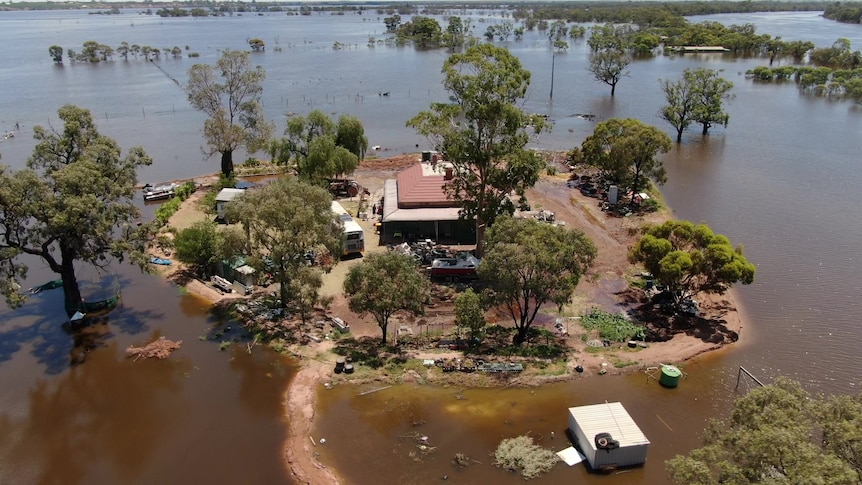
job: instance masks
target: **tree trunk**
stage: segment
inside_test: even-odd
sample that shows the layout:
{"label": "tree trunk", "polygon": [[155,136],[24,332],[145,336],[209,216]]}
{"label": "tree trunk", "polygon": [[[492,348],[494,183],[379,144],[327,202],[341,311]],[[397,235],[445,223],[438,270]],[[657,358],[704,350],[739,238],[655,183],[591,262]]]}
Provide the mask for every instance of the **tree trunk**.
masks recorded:
{"label": "tree trunk", "polygon": [[702,135],[704,135],[704,136],[708,134],[708,131],[710,127],[709,123],[704,123],[702,124],[703,126]]}
{"label": "tree trunk", "polygon": [[387,342],[387,337],[388,319],[385,319],[383,323],[380,324],[381,330],[382,328],[382,333],[381,346],[385,346]]}
{"label": "tree trunk", "polygon": [[[83,301],[78,283],[76,277],[72,259],[66,260],[64,256],[60,269],[60,275],[63,282],[64,301],[67,313],[70,317],[81,308]],[[63,253],[66,251],[60,251]]]}
{"label": "tree trunk", "polygon": [[226,177],[230,177],[234,171],[234,167],[232,157],[232,151],[225,151],[221,153],[221,168],[222,174]]}
{"label": "tree trunk", "polygon": [[612,84],[611,87],[611,96],[613,97],[615,94],[615,88],[616,84]]}
{"label": "tree trunk", "polygon": [[676,141],[678,144],[681,143],[681,139],[683,134],[683,130],[681,129],[677,129],[677,136]]}
{"label": "tree trunk", "polygon": [[527,337],[527,333],[528,327],[526,326],[520,326],[522,327],[517,327],[517,331],[513,339],[513,345],[519,346],[525,342]]}
{"label": "tree trunk", "polygon": [[476,257],[480,259],[483,257],[484,253],[483,243],[486,226],[485,222],[481,220],[481,218],[477,216],[476,225]]}

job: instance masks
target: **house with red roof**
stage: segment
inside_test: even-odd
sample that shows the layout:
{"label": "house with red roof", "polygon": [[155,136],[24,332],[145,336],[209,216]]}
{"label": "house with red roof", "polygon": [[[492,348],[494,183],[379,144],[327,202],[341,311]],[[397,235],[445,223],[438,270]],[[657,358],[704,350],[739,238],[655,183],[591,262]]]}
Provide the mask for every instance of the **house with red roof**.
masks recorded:
{"label": "house with red roof", "polygon": [[389,179],[384,182],[384,195],[382,203],[382,215],[380,228],[381,242],[388,243],[410,242],[428,239],[444,244],[470,245],[476,243],[475,222],[459,220],[460,208],[451,200],[447,198],[443,188],[446,182],[452,178],[452,165],[444,161],[436,161],[436,155],[430,160],[422,161],[399,172],[396,179]]}

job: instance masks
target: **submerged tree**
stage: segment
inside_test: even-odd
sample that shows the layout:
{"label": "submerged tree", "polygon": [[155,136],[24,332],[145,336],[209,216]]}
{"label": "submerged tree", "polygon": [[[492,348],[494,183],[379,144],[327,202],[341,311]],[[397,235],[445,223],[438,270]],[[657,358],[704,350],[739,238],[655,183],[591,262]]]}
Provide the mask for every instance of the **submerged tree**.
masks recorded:
{"label": "submerged tree", "polygon": [[[531,134],[538,134],[546,129],[544,121],[540,116],[527,114],[517,106],[523,100],[530,83],[530,72],[522,68],[520,61],[506,49],[487,44],[479,44],[468,49],[465,53],[452,55],[443,65],[444,86],[451,94],[452,103],[432,103],[430,109],[415,116],[407,124],[434,141],[436,148],[453,167],[453,178],[444,187],[448,197],[461,205],[460,217],[465,220],[475,220],[477,237],[477,254],[482,255],[485,227],[493,224],[498,215],[514,213],[516,203],[526,205],[525,191],[536,183],[544,164],[534,151],[526,149]],[[519,198],[513,202],[512,194]]]}
{"label": "submerged tree", "polygon": [[789,483],[856,485],[862,481],[862,393],[852,396],[812,397],[797,383],[781,377],[774,384],[757,388],[736,400],[730,418],[711,421],[704,434],[703,446],[684,456],[679,455],[665,463],[671,478],[676,483],[690,485]]}
{"label": "submerged tree", "polygon": [[631,61],[631,57],[628,52],[628,37],[632,34],[629,26],[616,27],[610,23],[600,26],[594,26],[591,31],[591,36],[588,42],[591,49],[588,69],[594,76],[596,80],[603,82],[611,87],[611,96],[615,95],[616,86],[622,78],[628,74],[627,68]]}
{"label": "submerged tree", "polygon": [[273,127],[265,120],[260,100],[265,73],[262,67],[251,68],[248,52],[229,50],[224,50],[215,67],[197,63],[189,69],[189,81],[185,88],[191,105],[209,116],[204,125],[204,135],[207,145],[202,149],[207,156],[221,153],[221,170],[223,175],[230,176],[234,171],[233,152],[242,145],[251,153],[263,147],[270,136]]}
{"label": "submerged tree", "polygon": [[540,308],[546,303],[553,303],[559,307],[569,302],[581,276],[589,269],[596,255],[596,248],[592,242],[582,231],[541,223],[531,219],[518,219],[503,217],[491,228],[486,241],[487,253],[478,268],[479,276],[487,286],[484,296],[488,304],[504,308],[512,318],[517,332],[514,339],[515,344],[523,343]]}
{"label": "submerged tree", "polygon": [[62,64],[63,60],[63,52],[64,52],[62,47],[58,45],[53,45],[49,47],[49,54],[54,62],[58,64]]}
{"label": "submerged tree", "polygon": [[83,301],[76,277],[76,261],[103,269],[114,259],[121,260],[134,250],[128,237],[132,221],[138,217],[138,210],[133,202],[138,167],[149,165],[152,161],[140,147],[133,147],[124,158],[115,141],[100,134],[89,110],[66,104],[57,112],[64,125],[62,133],[35,126],[34,137],[38,142],[24,169],[15,171],[0,165],[0,289],[11,307],[15,307],[23,303],[19,282],[26,278],[28,267],[18,259],[25,254],[41,258],[50,270],[58,274],[62,280],[66,305],[71,312]]}
{"label": "submerged tree", "polygon": [[718,76],[718,71],[710,69],[700,68],[696,69],[685,69],[682,78],[675,82],[667,80],[660,80],[661,87],[665,95],[667,103],[659,112],[659,116],[670,123],[677,130],[677,144],[681,141],[682,134],[691,123],[700,123],[703,127],[702,134],[706,135],[713,124],[719,124],[726,126],[729,120],[729,115],[723,110],[723,103],[734,98],[729,92],[733,87],[732,83]]}
{"label": "submerged tree", "polygon": [[724,294],[734,283],[751,284],[754,280],[756,269],[745,257],[741,246],[733,248],[727,236],[716,234],[705,224],[695,225],[688,221],[669,221],[659,225],[645,227],[645,233],[632,249],[630,253],[631,262],[642,263],[655,278],[658,284],[666,286],[675,303],[679,305],[702,292],[707,293]]}
{"label": "submerged tree", "polygon": [[372,314],[382,331],[381,345],[386,345],[387,331],[390,318],[399,311],[405,311],[417,315],[422,313],[430,295],[430,282],[426,276],[420,272],[413,259],[397,252],[391,252],[368,254],[362,263],[352,267],[344,281],[344,290],[348,297],[350,310],[361,315]]}

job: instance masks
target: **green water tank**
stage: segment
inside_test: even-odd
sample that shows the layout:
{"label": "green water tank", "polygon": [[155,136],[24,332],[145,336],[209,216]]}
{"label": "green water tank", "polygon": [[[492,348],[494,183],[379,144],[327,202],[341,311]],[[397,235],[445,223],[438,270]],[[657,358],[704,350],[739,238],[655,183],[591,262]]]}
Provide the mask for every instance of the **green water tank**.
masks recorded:
{"label": "green water tank", "polygon": [[669,388],[673,388],[677,387],[680,378],[682,373],[676,366],[670,365],[663,365],[661,369],[660,384],[664,386]]}

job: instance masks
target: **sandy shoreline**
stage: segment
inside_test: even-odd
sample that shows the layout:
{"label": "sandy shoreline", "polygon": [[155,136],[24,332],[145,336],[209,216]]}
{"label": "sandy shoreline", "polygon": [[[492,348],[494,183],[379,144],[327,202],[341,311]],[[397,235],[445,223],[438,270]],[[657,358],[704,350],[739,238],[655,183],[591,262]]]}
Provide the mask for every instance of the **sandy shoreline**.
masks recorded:
{"label": "sandy shoreline", "polygon": [[[620,294],[628,287],[632,269],[627,260],[627,253],[633,241],[632,228],[645,222],[655,222],[672,217],[666,214],[642,218],[612,218],[601,212],[594,199],[583,197],[576,191],[565,190],[565,175],[542,179],[527,195],[534,209],[544,208],[555,212],[557,220],[565,221],[567,226],[583,230],[599,246],[599,253],[589,276],[583,278],[575,293],[572,304],[565,309],[567,314],[576,315],[595,305],[614,311],[627,307]],[[647,367],[668,363],[679,363],[738,341],[743,327],[743,315],[738,307],[735,292],[731,291],[724,295],[699,295],[698,300],[703,317],[717,323],[723,331],[708,338],[693,331],[676,334],[667,341],[655,343],[630,355],[636,359],[636,364],[620,368],[606,363],[610,354],[585,352],[585,345],[577,333],[569,336],[568,341],[573,350],[566,375],[530,381],[534,385],[596,374],[603,368],[611,375],[642,371]],[[317,443],[313,435],[317,393],[331,377],[331,365],[297,354],[301,362],[299,370],[289,383],[283,398],[284,411],[289,428],[283,451],[286,467],[294,480],[302,484],[343,483],[335,471],[318,462],[315,450]],[[413,162],[418,155],[410,155],[365,161],[356,174],[357,180],[374,192],[382,188],[383,180],[392,176],[400,168]],[[189,292],[213,304],[228,297],[197,280],[177,281],[178,267],[174,266],[157,269],[165,276],[185,286]],[[207,217],[198,211],[195,202],[204,195],[199,191],[193,195],[169,221],[170,227],[183,228]],[[340,282],[334,280],[347,269],[337,270],[323,290],[328,294],[340,296]],[[354,335],[380,335],[375,325],[366,320],[365,326],[359,325]],[[354,322],[362,323],[358,317],[349,313],[343,298],[336,297],[333,305]],[[327,350],[325,341],[296,350],[319,354]],[[205,186],[215,180],[217,175],[194,179]],[[373,241],[366,241],[367,251],[386,250],[382,247],[373,247]],[[574,367],[579,364],[584,368],[583,374],[575,374]]]}

